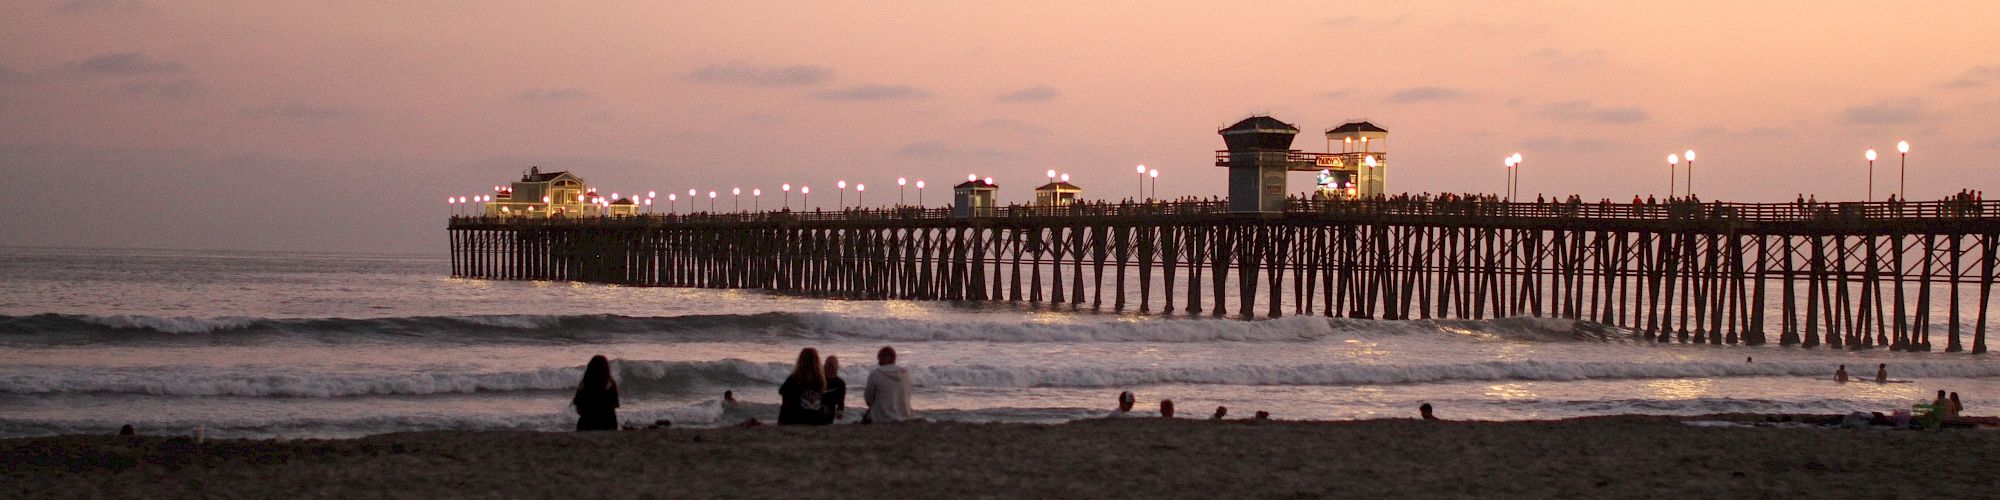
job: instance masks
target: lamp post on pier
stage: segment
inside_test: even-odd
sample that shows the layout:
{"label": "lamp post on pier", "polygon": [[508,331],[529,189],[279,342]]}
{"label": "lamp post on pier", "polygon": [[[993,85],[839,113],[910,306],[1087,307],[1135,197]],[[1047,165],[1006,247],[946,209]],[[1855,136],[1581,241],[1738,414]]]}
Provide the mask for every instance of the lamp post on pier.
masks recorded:
{"label": "lamp post on pier", "polygon": [[923,192],[925,185],[925,181],[921,180],[917,180],[915,184],[919,193],[918,194],[918,199],[919,201],[918,206],[924,206],[923,197]]}
{"label": "lamp post on pier", "polygon": [[1689,149],[1684,152],[1683,156],[1689,167],[1689,171],[1686,180],[1687,191],[1692,198],[1695,194],[1692,188],[1692,179],[1696,155],[1695,150]]}
{"label": "lamp post on pier", "polygon": [[1906,174],[1907,154],[1910,148],[1908,141],[1899,141],[1897,146],[1899,153],[1899,188],[1898,199],[1907,203],[1906,184],[1907,179]]}
{"label": "lamp post on pier", "polygon": [[900,207],[905,205],[905,187],[907,183],[907,179],[903,177],[899,177],[897,180],[899,194],[897,205]]}
{"label": "lamp post on pier", "polygon": [[708,192],[708,197],[710,201],[710,212],[713,213],[715,209],[715,200],[717,196],[717,192],[712,190]]}
{"label": "lamp post on pier", "polygon": [[1151,187],[1152,195],[1148,198],[1149,202],[1157,198],[1157,179],[1159,175],[1159,171],[1156,169],[1149,169],[1148,174],[1151,179]]}
{"label": "lamp post on pier", "polygon": [[734,205],[733,210],[739,212],[740,212],[740,199],[741,191],[740,187],[736,188],[732,188],[732,193],[734,200]]}
{"label": "lamp post on pier", "polygon": [[802,211],[810,208],[809,196],[810,190],[809,186],[801,186],[800,191],[802,195]]}
{"label": "lamp post on pier", "polygon": [[1670,190],[1668,200],[1673,200],[1676,188],[1675,181],[1677,177],[1676,172],[1679,161],[1678,155],[1672,154],[1668,154],[1667,161],[1670,166]]}
{"label": "lamp post on pier", "polygon": [[670,214],[677,213],[677,209],[676,205],[677,201],[677,194],[670,193],[668,207],[669,205]]}
{"label": "lamp post on pier", "polygon": [[753,212],[761,212],[761,188],[753,188]]}
{"label": "lamp post on pier", "polygon": [[1868,164],[1867,195],[1866,201],[1873,201],[1872,191],[1873,171],[1873,165],[1878,156],[1876,150],[1871,148],[1866,151],[1865,155]]}
{"label": "lamp post on pier", "polygon": [[1514,161],[1511,156],[1507,157],[1503,157],[1503,164],[1505,168],[1506,177],[1503,183],[1503,188],[1502,192],[1505,196],[1506,200],[1510,202],[1513,198]]}
{"label": "lamp post on pier", "polygon": [[[1523,156],[1517,152],[1512,154],[1509,158],[1513,165],[1513,175],[1514,179],[1510,188],[1510,198],[1518,195],[1518,183],[1524,161]],[[1364,144],[1366,143],[1364,137]],[[1372,154],[1370,158],[1372,161]]]}
{"label": "lamp post on pier", "polygon": [[865,184],[858,183],[856,184],[857,198],[857,209],[861,208],[864,204],[863,199],[865,192]]}
{"label": "lamp post on pier", "polygon": [[792,190],[792,186],[788,183],[783,183],[781,189],[784,193],[784,208],[789,211],[789,194]]}
{"label": "lamp post on pier", "polygon": [[839,209],[843,210],[845,209],[844,196],[847,184],[844,180],[839,180],[836,184],[837,189],[839,189]]}
{"label": "lamp post on pier", "polygon": [[1145,175],[1147,171],[1147,167],[1142,164],[1136,167],[1136,172],[1138,175],[1139,186],[1138,187],[1139,191],[1138,198],[1145,198]]}
{"label": "lamp post on pier", "polygon": [[690,188],[688,192],[690,203],[690,214],[695,213],[696,208],[695,204],[698,197],[698,190]]}

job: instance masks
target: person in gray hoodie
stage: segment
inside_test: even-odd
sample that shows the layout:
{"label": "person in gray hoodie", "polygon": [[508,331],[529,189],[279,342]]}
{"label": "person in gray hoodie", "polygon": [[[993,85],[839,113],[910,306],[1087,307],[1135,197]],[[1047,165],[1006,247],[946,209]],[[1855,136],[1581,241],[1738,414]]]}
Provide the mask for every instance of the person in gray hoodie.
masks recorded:
{"label": "person in gray hoodie", "polygon": [[885,346],[878,353],[878,367],[872,371],[866,382],[863,396],[867,409],[863,423],[889,423],[916,419],[909,403],[911,384],[908,372],[903,367],[895,365],[897,353],[893,348]]}

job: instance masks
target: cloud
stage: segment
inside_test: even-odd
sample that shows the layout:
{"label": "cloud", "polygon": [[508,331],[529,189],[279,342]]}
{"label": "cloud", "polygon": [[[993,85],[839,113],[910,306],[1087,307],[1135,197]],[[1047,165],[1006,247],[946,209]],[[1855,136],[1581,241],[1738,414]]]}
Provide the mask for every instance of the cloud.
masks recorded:
{"label": "cloud", "polygon": [[64,13],[77,14],[99,12],[119,12],[135,10],[145,6],[142,2],[135,0],[69,0],[58,5],[56,9]]}
{"label": "cloud", "polygon": [[562,88],[558,89],[531,89],[523,91],[516,96],[516,101],[533,102],[569,101],[582,100],[591,97],[590,93],[584,90],[575,88]]}
{"label": "cloud", "polygon": [[1339,90],[1334,90],[1323,92],[1317,97],[1326,100],[1335,100],[1342,99],[1349,95],[1351,91],[1344,89]]}
{"label": "cloud", "polygon": [[684,79],[691,82],[772,87],[816,85],[825,81],[831,76],[832,70],[823,66],[805,65],[771,66],[750,64],[738,61],[732,61],[727,63],[702,67],[686,75]]}
{"label": "cloud", "polygon": [[183,71],[184,67],[177,62],[156,60],[142,53],[136,52],[124,52],[91,57],[75,64],[73,68],[79,74],[99,76],[121,76],[177,73]]}
{"label": "cloud", "polygon": [[1573,100],[1543,105],[1538,112],[1540,116],[1558,121],[1615,124],[1625,124],[1643,122],[1650,118],[1647,112],[1636,107],[1599,108],[1588,101],[1580,100]]}
{"label": "cloud", "polygon": [[1581,50],[1574,52],[1565,52],[1561,50],[1550,48],[1546,48],[1530,54],[1525,58],[1528,63],[1547,70],[1564,71],[1572,71],[1600,69],[1607,66],[1606,52],[1597,49]]}
{"label": "cloud", "polygon": [[903,157],[934,159],[1010,159],[1016,157],[1015,153],[1006,151],[986,148],[961,148],[949,145],[941,141],[922,141],[905,145],[897,150],[896,154]]}
{"label": "cloud", "polygon": [[1044,85],[1038,85],[996,96],[996,101],[1003,102],[1045,102],[1053,100],[1060,95],[1059,91],[1052,87]]}
{"label": "cloud", "polygon": [[1539,151],[1550,151],[1596,153],[1603,152],[1617,144],[1601,138],[1587,138],[1538,137],[1529,139],[1522,142],[1523,148]]}
{"label": "cloud", "polygon": [[28,82],[31,78],[28,74],[5,65],[0,65],[0,84],[16,84]]}
{"label": "cloud", "polygon": [[1867,105],[1849,107],[1843,113],[1843,117],[1850,122],[1862,124],[1896,124],[1913,122],[1925,117],[1928,113],[1922,100],[1917,98],[1911,98],[1900,100],[1886,100]]}
{"label": "cloud", "polygon": [[986,130],[1006,131],[1026,135],[1045,135],[1050,132],[1046,128],[1011,119],[996,119],[984,120],[978,124],[978,128]]}
{"label": "cloud", "polygon": [[174,80],[155,81],[151,80],[130,82],[122,85],[117,89],[121,94],[153,98],[177,102],[183,102],[208,95],[210,90],[198,81],[191,79],[178,79]]}
{"label": "cloud", "polygon": [[911,86],[901,85],[862,84],[842,89],[832,89],[815,92],[811,95],[816,99],[825,100],[848,101],[880,101],[916,99],[928,96],[928,92]]}
{"label": "cloud", "polygon": [[1957,79],[1940,83],[1938,87],[1947,88],[1976,88],[1985,87],[1995,82],[2000,82],[2000,65],[1990,65],[1986,66],[1980,66],[1969,69]]}
{"label": "cloud", "polygon": [[1412,103],[1457,100],[1466,96],[1465,92],[1457,89],[1434,86],[1421,86],[1398,90],[1389,95],[1388,102],[1393,103]]}
{"label": "cloud", "polygon": [[238,112],[243,116],[257,118],[274,118],[301,121],[321,121],[338,119],[346,116],[345,112],[336,108],[310,105],[298,102],[242,109]]}

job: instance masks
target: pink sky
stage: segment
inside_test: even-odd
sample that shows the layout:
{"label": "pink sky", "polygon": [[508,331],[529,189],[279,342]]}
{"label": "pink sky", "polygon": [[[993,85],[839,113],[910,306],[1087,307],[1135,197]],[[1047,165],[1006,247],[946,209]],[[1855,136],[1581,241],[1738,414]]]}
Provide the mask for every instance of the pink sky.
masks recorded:
{"label": "pink sky", "polygon": [[[1008,201],[1026,201],[1046,168],[1069,172],[1090,198],[1134,196],[1133,163],[1158,167],[1162,196],[1221,194],[1225,170],[1211,166],[1216,129],[1253,113],[1273,115],[1305,129],[1295,147],[1320,150],[1319,131],[1364,116],[1390,130],[1391,192],[1496,191],[1502,184],[1501,157],[1518,150],[1526,159],[1521,192],[1612,198],[1665,193],[1667,152],[1700,151],[1694,187],[1706,199],[1776,201],[1804,192],[1825,200],[1863,197],[1866,147],[1890,152],[1899,138],[1913,142],[1909,195],[1920,200],[2000,185],[2000,29],[2000,2],[1301,2],[1004,2],[968,6],[957,2],[592,2],[583,8],[556,2],[24,1],[0,3],[0,167],[10,179],[0,228],[11,244],[346,251],[441,251],[445,195],[479,193],[532,165],[574,171],[609,191],[774,188],[782,181],[815,186],[815,202],[831,207],[836,179],[870,184],[869,203],[893,202],[895,177],[925,178],[941,186],[970,172],[997,177]],[[1877,165],[1877,198],[1896,189],[1893,153]]]}

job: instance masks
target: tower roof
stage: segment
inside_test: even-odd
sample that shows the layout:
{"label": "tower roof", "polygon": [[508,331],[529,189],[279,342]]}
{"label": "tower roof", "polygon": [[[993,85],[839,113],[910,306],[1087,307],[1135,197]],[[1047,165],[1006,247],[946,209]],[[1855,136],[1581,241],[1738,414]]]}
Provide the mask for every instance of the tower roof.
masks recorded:
{"label": "tower roof", "polygon": [[1039,191],[1052,191],[1056,190],[1081,191],[1081,188],[1075,185],[1065,181],[1056,181],[1039,187],[1034,190]]}
{"label": "tower roof", "polygon": [[1350,122],[1328,130],[1325,132],[1330,134],[1335,133],[1362,132],[1381,132],[1385,133],[1388,131],[1368,121],[1362,121]]}
{"label": "tower roof", "polygon": [[1220,131],[1224,133],[1239,132],[1289,132],[1296,133],[1299,129],[1292,125],[1268,116],[1257,115],[1246,118]]}
{"label": "tower roof", "polygon": [[984,188],[997,188],[997,184],[987,182],[983,179],[978,179],[964,182],[957,184],[953,189]]}

